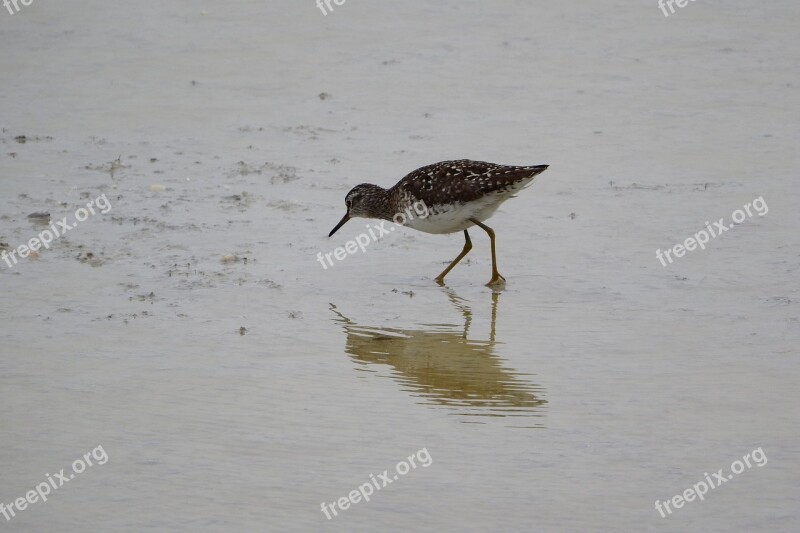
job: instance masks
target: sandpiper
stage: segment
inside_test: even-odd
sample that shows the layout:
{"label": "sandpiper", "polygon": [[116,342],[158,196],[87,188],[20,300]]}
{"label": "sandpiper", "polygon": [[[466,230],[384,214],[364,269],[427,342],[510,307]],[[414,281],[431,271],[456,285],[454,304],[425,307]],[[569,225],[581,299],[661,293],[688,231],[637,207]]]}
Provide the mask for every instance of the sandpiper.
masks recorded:
{"label": "sandpiper", "polygon": [[464,250],[434,279],[441,285],[447,273],[473,248],[467,228],[477,226],[487,232],[491,241],[492,277],[487,286],[501,285],[506,281],[498,272],[496,259],[494,230],[482,223],[492,216],[500,205],[534,180],[536,176],[547,169],[549,165],[521,166],[510,166],[470,160],[445,161],[422,167],[410,173],[389,189],[367,183],[359,184],[349,191],[345,199],[347,212],[330,233],[329,238],[350,219],[355,217],[374,218],[392,221],[398,213],[407,212],[412,205],[421,202],[427,207],[428,215],[424,218],[409,217],[405,225],[423,232],[435,234],[446,234],[463,231],[465,238]]}

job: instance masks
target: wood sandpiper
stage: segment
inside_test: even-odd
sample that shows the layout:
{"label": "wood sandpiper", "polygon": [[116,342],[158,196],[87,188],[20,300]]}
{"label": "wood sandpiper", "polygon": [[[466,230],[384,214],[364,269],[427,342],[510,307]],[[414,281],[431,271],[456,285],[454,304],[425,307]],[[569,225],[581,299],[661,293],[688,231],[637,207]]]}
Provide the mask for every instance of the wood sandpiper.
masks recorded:
{"label": "wood sandpiper", "polygon": [[447,273],[473,248],[467,228],[477,226],[486,231],[490,238],[492,262],[492,277],[487,286],[500,286],[506,281],[498,272],[496,259],[494,230],[482,223],[492,216],[499,206],[533,181],[535,177],[547,169],[549,165],[521,166],[510,166],[470,160],[445,161],[422,167],[410,173],[389,189],[367,183],[357,185],[347,193],[345,200],[347,212],[330,233],[329,238],[349,220],[356,217],[373,218],[397,222],[399,214],[406,213],[412,215],[411,206],[425,205],[425,216],[403,216],[401,224],[430,234],[446,234],[463,231],[465,238],[464,250],[434,279],[441,285]]}

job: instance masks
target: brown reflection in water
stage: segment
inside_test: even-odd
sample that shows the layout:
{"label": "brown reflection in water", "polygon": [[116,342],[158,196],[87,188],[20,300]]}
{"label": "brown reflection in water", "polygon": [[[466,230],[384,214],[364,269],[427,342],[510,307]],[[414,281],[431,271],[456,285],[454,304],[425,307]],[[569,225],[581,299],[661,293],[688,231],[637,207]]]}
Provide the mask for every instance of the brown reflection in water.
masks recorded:
{"label": "brown reflection in water", "polygon": [[[448,288],[444,288],[448,297],[465,318],[463,327],[445,324],[421,325],[422,329],[381,328],[359,325],[343,315],[332,303],[330,308],[337,316],[334,320],[342,325],[347,335],[346,351],[361,370],[376,372],[372,365],[388,365],[391,369],[390,376],[400,384],[402,389],[424,399],[424,403],[452,410],[455,415],[467,417],[542,417],[547,402],[540,398],[542,388],[526,380],[524,375],[504,366],[504,360],[495,354],[495,326],[499,293],[492,293],[490,334],[488,340],[469,339],[468,334],[472,319],[472,312],[465,302]],[[541,420],[527,422],[524,427],[543,427]],[[477,418],[468,418],[461,421],[478,422]]]}

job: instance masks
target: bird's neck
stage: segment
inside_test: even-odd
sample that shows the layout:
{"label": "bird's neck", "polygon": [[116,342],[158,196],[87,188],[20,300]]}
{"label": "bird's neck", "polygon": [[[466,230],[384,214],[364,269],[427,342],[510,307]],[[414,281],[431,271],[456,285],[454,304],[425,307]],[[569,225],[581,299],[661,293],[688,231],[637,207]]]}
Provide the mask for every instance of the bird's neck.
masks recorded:
{"label": "bird's neck", "polygon": [[398,210],[397,195],[391,190],[384,189],[376,185],[373,193],[371,211],[374,217],[383,220],[392,221]]}

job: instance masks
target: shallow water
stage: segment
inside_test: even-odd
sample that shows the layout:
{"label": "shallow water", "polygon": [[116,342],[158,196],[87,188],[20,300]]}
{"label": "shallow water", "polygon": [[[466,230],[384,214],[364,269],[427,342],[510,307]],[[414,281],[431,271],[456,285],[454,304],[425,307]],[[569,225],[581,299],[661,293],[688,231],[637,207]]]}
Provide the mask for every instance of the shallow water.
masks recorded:
{"label": "shallow water", "polygon": [[[497,531],[795,531],[800,524],[798,398],[800,322],[797,156],[799,102],[796,30],[800,8],[789,2],[695,2],[666,19],[655,5],[612,1],[540,6],[520,1],[473,5],[461,2],[345,3],[325,18],[312,3],[145,2],[34,3],[13,16],[0,13],[0,35],[13,51],[1,55],[0,128],[0,242],[13,249],[48,228],[45,213],[59,221],[103,194],[112,207],[81,222],[34,259],[0,267],[0,502],[8,504],[100,445],[109,456],[1,525],[10,531]],[[316,258],[363,232],[368,220],[350,221],[330,240],[326,235],[343,214],[345,192],[362,181],[388,185],[422,164],[461,156],[513,164],[551,164],[550,168],[492,218],[506,290],[491,292],[488,238],[472,231],[474,248],[440,288],[432,279],[462,248],[462,235],[427,235],[404,228],[323,270]],[[654,256],[760,196],[769,208],[665,267]],[[663,519],[654,507],[758,448],[767,458]],[[329,520],[321,509],[423,449],[432,458]]]}

